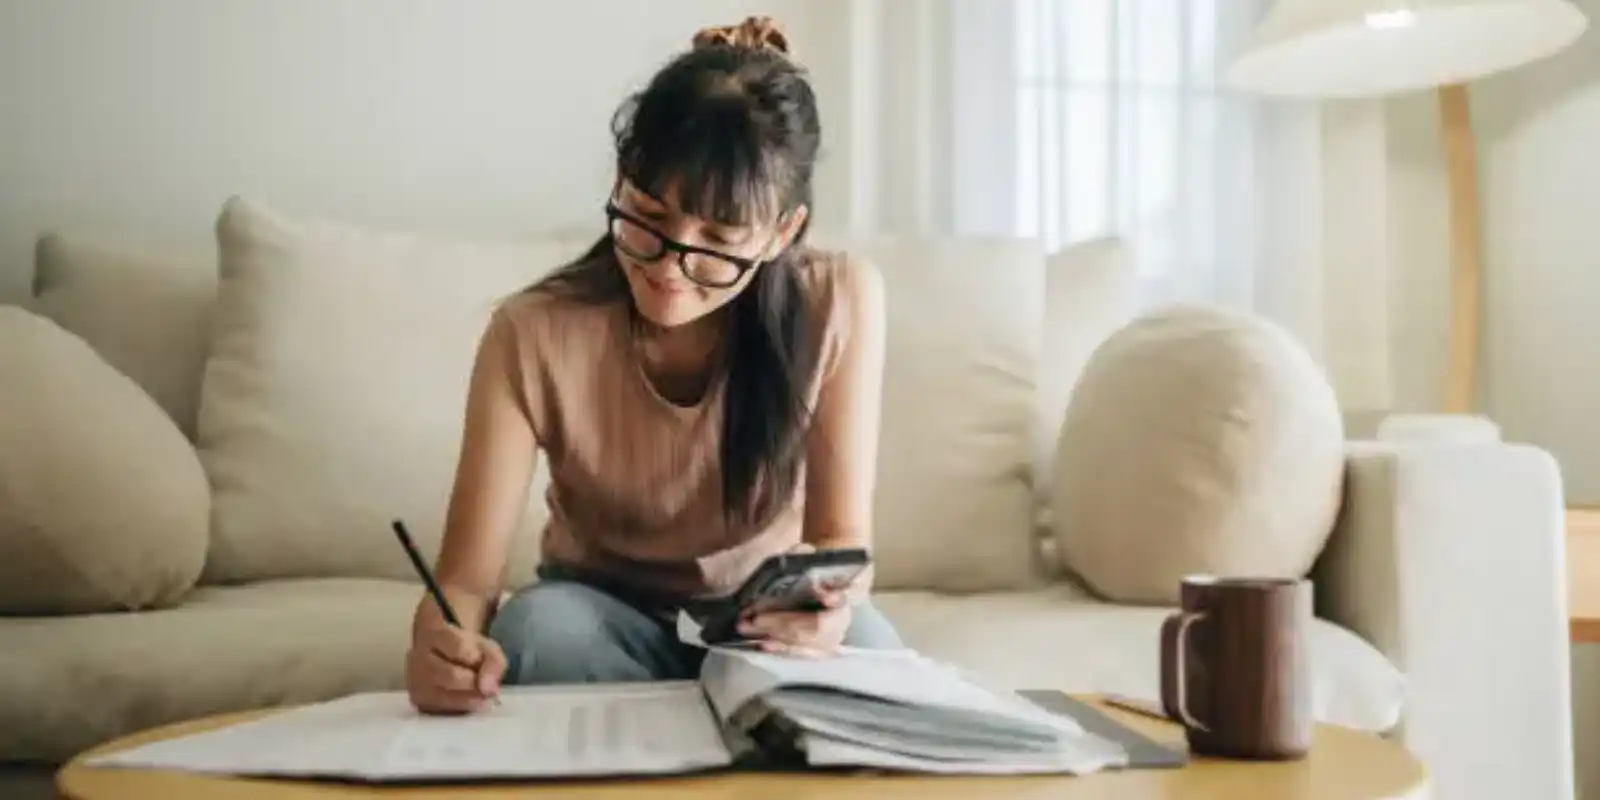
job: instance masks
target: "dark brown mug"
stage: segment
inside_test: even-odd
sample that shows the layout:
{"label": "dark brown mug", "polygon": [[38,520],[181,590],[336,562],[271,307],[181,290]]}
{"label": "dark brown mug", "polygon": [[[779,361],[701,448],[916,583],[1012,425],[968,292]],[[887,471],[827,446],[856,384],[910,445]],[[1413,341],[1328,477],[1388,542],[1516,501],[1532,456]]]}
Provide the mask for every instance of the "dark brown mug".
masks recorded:
{"label": "dark brown mug", "polygon": [[1162,627],[1161,658],[1162,704],[1167,715],[1183,725],[1192,754],[1249,759],[1296,759],[1305,756],[1311,747],[1313,723],[1312,679],[1309,642],[1312,613],[1312,586],[1307,580],[1234,578],[1190,576],[1181,585],[1180,610],[1167,617]]}

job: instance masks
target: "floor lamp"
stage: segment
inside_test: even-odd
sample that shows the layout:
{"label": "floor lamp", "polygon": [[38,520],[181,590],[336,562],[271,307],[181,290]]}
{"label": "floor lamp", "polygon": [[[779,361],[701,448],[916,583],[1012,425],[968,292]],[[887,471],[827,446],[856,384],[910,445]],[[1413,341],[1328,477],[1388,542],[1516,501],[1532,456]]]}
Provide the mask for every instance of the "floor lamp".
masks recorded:
{"label": "floor lamp", "polygon": [[1587,27],[1586,17],[1566,0],[1278,0],[1254,31],[1241,56],[1231,64],[1226,78],[1235,87],[1261,94],[1324,98],[1367,98],[1430,89],[1437,93],[1448,178],[1451,262],[1449,348],[1443,397],[1446,413],[1470,413],[1475,410],[1482,283],[1482,256],[1476,151],[1469,115],[1468,82],[1547,57],[1570,45]]}

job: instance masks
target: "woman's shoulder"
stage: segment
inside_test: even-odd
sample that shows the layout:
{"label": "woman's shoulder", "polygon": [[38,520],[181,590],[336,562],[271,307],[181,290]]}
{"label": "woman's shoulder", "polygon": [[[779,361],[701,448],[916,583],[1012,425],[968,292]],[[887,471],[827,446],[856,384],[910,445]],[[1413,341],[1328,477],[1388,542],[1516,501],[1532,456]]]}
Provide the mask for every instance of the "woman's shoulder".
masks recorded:
{"label": "woman's shoulder", "polygon": [[618,301],[584,296],[579,291],[554,283],[538,282],[500,299],[492,311],[490,327],[513,339],[523,358],[536,358],[541,361],[572,356],[583,358],[591,357],[574,351],[604,347],[609,340],[612,325],[618,313],[626,313]]}
{"label": "woman's shoulder", "polygon": [[807,247],[798,260],[797,269],[801,284],[815,312],[818,321],[823,376],[831,375],[847,350],[858,344],[868,346],[882,339],[886,318],[883,279],[879,270],[870,260],[845,250],[815,247]]}
{"label": "woman's shoulder", "polygon": [[805,245],[796,264],[801,284],[820,312],[828,319],[839,318],[840,322],[881,313],[883,301],[883,278],[878,268],[868,259],[845,249]]}

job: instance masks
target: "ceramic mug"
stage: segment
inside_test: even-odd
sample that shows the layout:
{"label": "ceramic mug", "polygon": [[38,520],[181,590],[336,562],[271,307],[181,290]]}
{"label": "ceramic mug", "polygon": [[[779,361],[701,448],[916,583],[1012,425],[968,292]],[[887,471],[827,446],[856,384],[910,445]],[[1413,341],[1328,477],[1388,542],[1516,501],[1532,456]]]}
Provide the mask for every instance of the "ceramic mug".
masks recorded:
{"label": "ceramic mug", "polygon": [[1161,656],[1162,705],[1167,715],[1184,726],[1192,754],[1251,759],[1296,759],[1305,756],[1311,747],[1313,724],[1312,672],[1309,651],[1312,616],[1312,584],[1304,579],[1226,578],[1198,575],[1182,581],[1180,610],[1167,617],[1162,627]]}

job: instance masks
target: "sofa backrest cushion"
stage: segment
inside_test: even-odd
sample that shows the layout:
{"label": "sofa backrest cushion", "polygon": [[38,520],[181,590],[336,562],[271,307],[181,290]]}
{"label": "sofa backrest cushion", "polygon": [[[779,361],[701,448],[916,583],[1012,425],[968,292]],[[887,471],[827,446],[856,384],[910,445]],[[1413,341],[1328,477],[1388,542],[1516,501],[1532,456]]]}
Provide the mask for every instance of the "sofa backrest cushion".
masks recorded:
{"label": "sofa backrest cushion", "polygon": [[[1046,261],[1046,291],[1036,409],[1038,414],[1032,443],[1040,510],[1048,512],[1055,450],[1060,430],[1073,391],[1094,351],[1117,330],[1134,319],[1140,310],[1140,292],[1130,244],[1119,238],[1109,237],[1077,242],[1051,253]],[[1041,522],[1049,527],[1047,515]]]}
{"label": "sofa backrest cushion", "polygon": [[1038,582],[1040,573],[1034,536],[1030,458],[1045,290],[1044,255],[1032,241],[830,236],[818,239],[828,246],[843,248],[876,265],[884,276],[887,313],[886,363],[874,516],[875,584],[887,588],[914,588],[959,592],[1021,588]]}
{"label": "sofa backrest cushion", "polygon": [[[221,279],[198,420],[198,446],[213,488],[212,545],[204,581],[233,582],[279,577],[364,576],[415,579],[416,575],[390,531],[391,519],[404,519],[427,559],[433,559],[442,532],[459,448],[467,381],[476,348],[495,304],[571,256],[570,246],[550,239],[521,243],[470,243],[365,229],[335,221],[294,218],[254,202],[233,197],[217,221]],[[545,514],[542,467],[514,541],[506,580],[513,585],[530,580]]]}
{"label": "sofa backrest cushion", "polygon": [[90,240],[53,231],[44,233],[35,246],[34,309],[87,342],[104,360],[142,387],[192,441],[201,381],[210,338],[209,323],[217,282],[215,257],[209,253],[158,254],[107,241]]}
{"label": "sofa backrest cushion", "polygon": [[0,555],[0,614],[38,615],[112,612],[167,606],[181,599],[199,577],[208,544],[209,487],[191,444],[144,391],[98,355],[86,342],[48,319],[15,306],[0,306]]}

